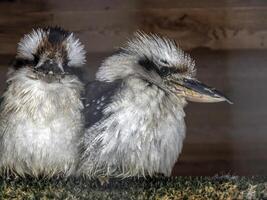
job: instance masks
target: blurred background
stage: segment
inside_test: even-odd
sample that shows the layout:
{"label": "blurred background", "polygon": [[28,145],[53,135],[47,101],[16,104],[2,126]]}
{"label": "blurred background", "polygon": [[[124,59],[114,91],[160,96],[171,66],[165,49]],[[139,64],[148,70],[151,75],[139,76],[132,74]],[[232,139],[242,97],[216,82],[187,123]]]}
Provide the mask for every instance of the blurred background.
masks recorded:
{"label": "blurred background", "polygon": [[25,0],[0,0],[0,90],[2,95],[5,85],[5,75],[9,64],[16,52],[16,46],[22,36],[37,27],[43,27],[47,25],[58,25],[76,33],[86,48],[88,64],[86,66],[89,72],[88,79],[93,79],[96,71],[102,60],[109,55],[137,30],[156,33],[174,38],[181,47],[189,52],[196,61],[198,68],[198,78],[202,81],[217,88],[227,95],[235,103],[231,105],[225,103],[211,104],[204,104],[190,103],[186,109],[187,135],[183,151],[173,171],[173,175],[212,175],[228,173],[234,175],[267,175],[267,0],[223,0],[219,1],[209,0],[136,0],[129,1],[121,0]]}

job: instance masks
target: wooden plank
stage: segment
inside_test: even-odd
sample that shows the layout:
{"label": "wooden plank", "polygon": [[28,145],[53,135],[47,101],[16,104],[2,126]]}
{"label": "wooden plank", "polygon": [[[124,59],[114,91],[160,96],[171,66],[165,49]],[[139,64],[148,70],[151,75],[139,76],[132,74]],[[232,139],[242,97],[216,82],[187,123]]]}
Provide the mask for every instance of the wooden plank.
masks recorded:
{"label": "wooden plank", "polygon": [[203,162],[190,161],[186,162],[181,159],[182,160],[178,161],[177,165],[173,170],[172,174],[175,176],[207,176],[224,175],[228,174],[230,175],[245,176],[266,175],[267,171],[266,167],[267,163],[266,160],[255,160],[245,161],[235,162],[223,159],[224,160],[218,160]]}
{"label": "wooden plank", "polygon": [[188,142],[184,143],[184,147],[182,152],[183,156],[182,157],[184,161],[189,161],[196,160],[200,157],[201,157],[201,161],[206,161],[220,159],[227,159],[227,161],[230,157],[232,160],[240,161],[253,160],[266,160],[267,162],[267,156],[264,150],[266,149],[266,145],[262,143],[256,142],[249,142],[248,141],[247,146],[243,145],[237,146],[232,145],[229,141],[227,142],[210,143],[206,140],[205,144],[198,142]]}
{"label": "wooden plank", "polygon": [[163,9],[168,8],[166,9],[175,8],[223,8],[244,7],[262,7],[267,5],[267,2],[263,0],[222,0],[218,1],[210,0],[203,0],[199,1],[195,0],[178,0],[180,1],[172,0],[154,0],[156,1],[150,0],[144,0],[140,1],[140,5],[141,4],[143,8],[158,8]]}
{"label": "wooden plank", "polygon": [[217,9],[184,9],[154,10],[149,10],[145,12],[140,23],[143,25],[144,30],[163,34],[174,38],[186,49],[190,49],[198,47],[207,47],[213,49],[247,49],[256,48],[254,49],[266,48],[267,24],[265,19],[267,16],[266,8],[239,8]]}
{"label": "wooden plank", "polygon": [[135,31],[139,29],[149,32],[153,32],[168,36],[175,39],[185,49],[192,49],[200,47],[205,47],[213,49],[266,49],[267,43],[267,7],[261,8],[201,8],[179,9],[150,9],[138,11],[89,11],[79,11],[75,12],[69,11],[60,11],[60,8],[57,12],[45,11],[18,13],[13,15],[6,13],[2,13],[0,20],[0,42],[2,45],[0,49],[0,54],[11,54],[15,52],[16,44],[23,35],[28,32],[34,27],[49,25],[60,25],[77,33],[82,40],[89,52],[104,52],[113,50],[115,46],[120,46]]}
{"label": "wooden plank", "polygon": [[118,10],[136,10],[160,8],[160,9],[181,8],[222,8],[245,7],[262,7],[267,5],[267,2],[264,0],[220,0],[222,1],[206,0],[199,1],[193,0],[135,0],[97,0],[75,0],[77,1],[69,0],[56,0],[58,1],[50,0],[18,0],[16,1],[3,1],[0,5],[0,9],[5,8],[6,10],[15,11],[13,10],[23,11],[23,12],[36,10],[37,11],[45,10],[56,11],[60,10],[63,11],[81,11],[85,10],[90,11],[101,10],[99,11]]}
{"label": "wooden plank", "polygon": [[60,12],[56,13],[44,12],[34,12],[30,13],[19,14],[18,16],[3,15],[0,20],[0,24],[2,31],[0,31],[0,42],[4,48],[0,48],[0,54],[11,54],[15,52],[16,46],[17,43],[24,33],[31,31],[32,27],[42,27],[48,25],[58,25],[75,32],[78,34],[82,41],[90,52],[99,51],[110,51],[117,45],[126,40],[130,33],[134,32],[137,28],[135,20],[135,13],[112,12],[104,13],[98,13],[78,12],[74,13],[70,12]]}

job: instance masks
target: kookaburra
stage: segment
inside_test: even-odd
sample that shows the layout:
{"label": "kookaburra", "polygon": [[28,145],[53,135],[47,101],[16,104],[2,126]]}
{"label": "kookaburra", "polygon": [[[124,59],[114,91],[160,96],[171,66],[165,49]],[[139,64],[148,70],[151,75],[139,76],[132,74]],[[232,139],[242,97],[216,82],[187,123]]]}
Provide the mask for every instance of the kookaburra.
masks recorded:
{"label": "kookaburra", "polygon": [[15,61],[8,74],[7,87],[2,97],[0,119],[0,165],[1,169],[10,171],[22,176],[27,174],[34,176],[68,175],[74,172],[79,152],[77,147],[78,141],[82,133],[83,123],[83,117],[82,113],[83,105],[80,98],[83,89],[83,85],[73,71],[85,63],[85,51],[83,46],[73,34],[58,27],[34,30],[23,37],[18,45],[17,53]]}
{"label": "kookaburra", "polygon": [[85,116],[86,130],[81,146],[83,152],[81,159],[80,172],[90,177],[111,177],[152,176],[156,174],[163,174],[169,177],[173,167],[182,149],[183,141],[185,137],[184,108],[188,101],[205,102],[213,102],[230,101],[218,91],[203,84],[195,78],[196,70],[194,61],[178,47],[174,41],[167,38],[151,34],[138,33],[123,48],[103,62],[96,75],[96,81],[87,84],[85,90]]}

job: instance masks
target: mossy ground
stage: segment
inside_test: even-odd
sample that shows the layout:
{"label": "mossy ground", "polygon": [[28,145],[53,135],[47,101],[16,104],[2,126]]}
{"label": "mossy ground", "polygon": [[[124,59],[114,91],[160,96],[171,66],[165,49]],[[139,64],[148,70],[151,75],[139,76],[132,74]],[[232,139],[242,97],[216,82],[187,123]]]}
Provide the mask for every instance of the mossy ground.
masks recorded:
{"label": "mossy ground", "polygon": [[0,178],[0,199],[83,199],[161,199],[165,200],[170,199],[244,199],[267,199],[267,177],[251,177],[249,178],[241,177],[221,176],[219,177],[185,177],[165,178],[161,177],[150,179],[135,179],[113,180],[112,179],[108,185],[101,186],[99,182],[95,180],[88,180],[83,178],[57,179],[48,180],[44,179],[38,179],[40,180],[29,178],[25,179],[19,178],[12,178],[8,179],[4,178]]}

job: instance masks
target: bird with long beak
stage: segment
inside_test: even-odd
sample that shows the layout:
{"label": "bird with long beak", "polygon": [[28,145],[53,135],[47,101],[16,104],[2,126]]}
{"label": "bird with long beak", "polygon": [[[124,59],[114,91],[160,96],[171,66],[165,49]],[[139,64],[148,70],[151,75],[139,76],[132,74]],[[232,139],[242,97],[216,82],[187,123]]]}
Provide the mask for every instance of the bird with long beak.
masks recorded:
{"label": "bird with long beak", "polygon": [[58,27],[34,30],[23,37],[18,45],[17,53],[15,61],[9,71],[7,82],[7,87],[2,97],[0,117],[0,166],[2,171],[12,172],[21,176],[29,175],[34,176],[70,175],[74,172],[79,155],[77,145],[79,139],[82,133],[83,123],[83,117],[82,113],[83,105],[80,98],[83,89],[83,85],[74,71],[85,63],[85,52],[83,46],[73,34]]}
{"label": "bird with long beak", "polygon": [[185,114],[183,109],[188,101],[205,102],[217,102],[226,101],[230,103],[228,99],[216,90],[201,83],[195,78],[196,70],[194,61],[178,47],[174,41],[167,38],[151,34],[137,33],[120,51],[105,60],[96,74],[97,80],[88,84],[86,88],[85,113],[86,131],[81,145],[83,152],[80,167],[80,172],[90,177],[119,177],[123,178],[133,176],[152,176],[159,173],[169,177],[173,167],[182,149],[186,129],[184,121]]}

